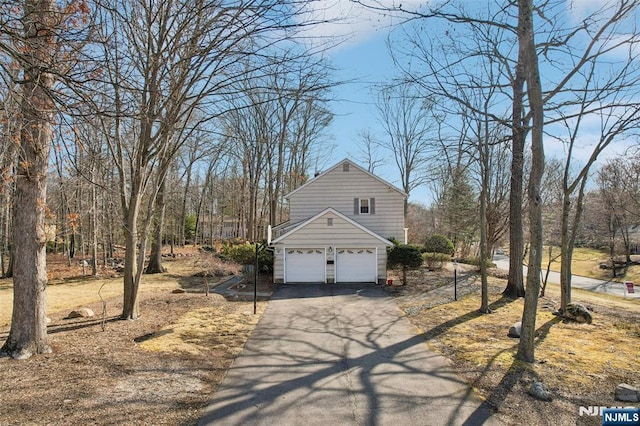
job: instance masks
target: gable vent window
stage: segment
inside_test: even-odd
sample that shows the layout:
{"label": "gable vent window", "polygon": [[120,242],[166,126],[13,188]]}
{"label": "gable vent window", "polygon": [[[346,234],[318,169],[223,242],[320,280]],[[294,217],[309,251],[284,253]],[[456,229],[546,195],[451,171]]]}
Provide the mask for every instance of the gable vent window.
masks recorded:
{"label": "gable vent window", "polygon": [[327,218],[327,226],[333,226],[333,218]]}
{"label": "gable vent window", "polygon": [[343,172],[349,172],[349,163],[343,163]]}
{"label": "gable vent window", "polygon": [[375,198],[354,198],[354,215],[371,215],[375,214]]}

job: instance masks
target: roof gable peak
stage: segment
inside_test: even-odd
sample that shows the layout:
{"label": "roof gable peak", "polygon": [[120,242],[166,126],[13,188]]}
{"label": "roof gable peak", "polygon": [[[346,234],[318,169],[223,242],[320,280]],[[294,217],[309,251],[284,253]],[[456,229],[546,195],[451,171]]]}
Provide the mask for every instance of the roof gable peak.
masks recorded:
{"label": "roof gable peak", "polygon": [[318,180],[322,178],[340,167],[345,167],[344,165],[348,164],[348,168],[352,166],[358,170],[370,176],[370,177],[387,186],[391,189],[396,191],[402,195],[406,198],[408,195],[394,185],[383,179],[347,158],[345,158],[338,162],[323,172],[318,173],[312,178],[304,184],[287,194],[284,198],[288,198],[292,195],[302,190]]}

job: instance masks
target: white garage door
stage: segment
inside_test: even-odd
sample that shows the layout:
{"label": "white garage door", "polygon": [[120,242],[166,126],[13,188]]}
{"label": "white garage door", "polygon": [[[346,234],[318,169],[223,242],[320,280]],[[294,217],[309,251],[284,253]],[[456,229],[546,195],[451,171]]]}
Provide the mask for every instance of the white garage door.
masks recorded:
{"label": "white garage door", "polygon": [[290,283],[302,283],[325,282],[325,256],[324,249],[310,248],[291,248],[285,250],[285,282]]}
{"label": "white garage door", "polygon": [[337,249],[336,266],[336,270],[337,282],[377,282],[376,248],[370,248],[366,249],[358,248],[351,249]]}

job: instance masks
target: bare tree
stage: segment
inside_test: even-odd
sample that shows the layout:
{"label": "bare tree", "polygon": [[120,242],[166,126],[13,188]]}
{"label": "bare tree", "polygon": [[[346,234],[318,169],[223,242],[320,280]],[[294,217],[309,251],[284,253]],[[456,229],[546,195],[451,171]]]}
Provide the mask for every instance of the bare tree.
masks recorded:
{"label": "bare tree", "polygon": [[541,197],[543,201],[543,215],[544,241],[547,247],[546,252],[547,260],[546,271],[543,276],[542,280],[540,296],[544,296],[552,263],[556,261],[561,257],[558,249],[560,246],[560,231],[562,196],[562,182],[563,176],[562,172],[563,166],[562,161],[557,159],[550,159],[545,166],[545,174],[542,180],[541,193]]}
{"label": "bare tree", "polygon": [[[329,81],[323,61],[305,59],[284,64],[279,62],[265,64],[260,71],[264,75],[259,78],[250,77],[239,84],[238,92],[243,95],[230,97],[228,111],[221,119],[227,138],[236,142],[231,152],[242,165],[247,193],[248,207],[246,211],[247,237],[252,240],[265,236],[263,231],[267,224],[277,224],[283,219],[282,198],[285,187],[291,190],[303,183],[299,176],[304,176],[310,160],[318,156],[326,144],[318,140],[333,116],[326,108],[326,92],[329,86]],[[259,194],[265,194],[262,200]]]}
{"label": "bare tree", "polygon": [[36,354],[51,352],[47,337],[45,291],[47,282],[46,263],[46,237],[44,227],[46,204],[46,181],[49,151],[52,138],[52,126],[55,104],[51,94],[54,85],[53,62],[57,52],[55,35],[60,27],[60,15],[53,0],[26,0],[23,7],[22,28],[19,40],[14,40],[17,52],[15,58],[24,73],[20,82],[20,105],[21,115],[20,142],[16,172],[16,188],[13,219],[13,253],[16,259],[13,273],[14,291],[12,320],[9,335],[0,351],[20,360]]}
{"label": "bare tree", "polygon": [[540,281],[543,237],[542,220],[542,204],[540,187],[544,171],[544,146],[543,141],[544,119],[544,105],[534,33],[533,14],[533,5],[531,0],[518,0],[518,35],[521,64],[526,71],[526,82],[528,99],[532,118],[532,140],[531,144],[532,158],[532,163],[528,186],[530,239],[529,260],[527,274],[527,288],[522,319],[522,328],[516,358],[526,362],[534,362],[535,340],[535,329]]}
{"label": "bare tree", "polygon": [[597,180],[599,188],[598,195],[602,202],[599,209],[603,214],[599,216],[607,225],[609,233],[609,248],[613,277],[617,276],[616,268],[617,264],[616,236],[619,234],[622,240],[623,251],[627,268],[631,262],[632,246],[629,229],[636,224],[640,215],[640,206],[638,202],[640,194],[639,177],[640,168],[635,157],[629,158],[614,158],[603,165],[598,171]]}
{"label": "bare tree", "polygon": [[[401,188],[409,196],[412,190],[426,182],[428,178],[427,167],[429,160],[428,154],[434,150],[434,140],[439,124],[439,119],[434,113],[434,100],[420,93],[419,86],[409,83],[401,82],[382,88],[379,92],[379,96],[376,104],[379,116],[379,120],[385,131],[385,137],[378,143],[392,155],[401,178]],[[407,216],[408,208],[408,197],[404,201],[404,215]]]}
{"label": "bare tree", "polygon": [[105,88],[112,96],[111,114],[106,116],[104,130],[108,137],[109,150],[117,168],[125,238],[124,299],[122,318],[134,319],[138,318],[138,293],[144,262],[147,231],[150,226],[155,199],[173,158],[186,140],[185,136],[199,126],[195,113],[204,109],[208,120],[222,113],[219,102],[224,94],[232,95],[236,80],[247,77],[248,71],[258,72],[260,64],[251,58],[270,56],[277,50],[272,47],[280,41],[288,39],[292,30],[299,24],[291,21],[294,14],[303,12],[302,5],[296,1],[275,0],[256,2],[235,1],[222,3],[197,0],[176,3],[153,0],[115,0],[104,3],[102,44],[108,84]]}
{"label": "bare tree", "polygon": [[355,154],[360,161],[360,163],[365,165],[367,170],[371,173],[375,173],[375,169],[380,166],[383,162],[381,155],[378,150],[380,143],[375,138],[370,129],[366,129],[361,131],[359,134],[357,154]]}
{"label": "bare tree", "polygon": [[0,268],[2,277],[12,277],[10,245],[11,215],[11,208],[13,200],[14,180],[13,174],[19,142],[20,112],[19,99],[17,95],[17,87],[12,81],[18,78],[14,75],[8,80],[9,86],[1,86],[0,93],[0,135],[0,220],[1,227],[0,232],[1,237],[0,246]]}

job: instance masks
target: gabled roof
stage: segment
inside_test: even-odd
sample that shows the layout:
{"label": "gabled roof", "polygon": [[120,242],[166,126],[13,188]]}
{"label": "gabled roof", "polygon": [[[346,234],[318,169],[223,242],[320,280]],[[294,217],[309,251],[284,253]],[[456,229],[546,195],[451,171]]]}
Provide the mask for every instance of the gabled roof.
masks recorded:
{"label": "gabled roof", "polygon": [[322,178],[327,174],[340,167],[345,163],[347,163],[381,183],[396,191],[406,198],[407,194],[392,184],[377,176],[358,165],[350,160],[346,158],[331,167],[327,170],[321,173],[308,181],[304,184],[287,194],[284,198],[288,198],[292,195],[302,190],[311,184]]}
{"label": "gabled roof", "polygon": [[384,244],[392,247],[393,243],[387,239],[382,237],[379,235],[334,209],[329,207],[312,217],[302,222],[295,227],[279,237],[273,240],[271,244],[277,243],[293,234],[324,215],[328,213],[332,213],[366,233],[384,243]]}

